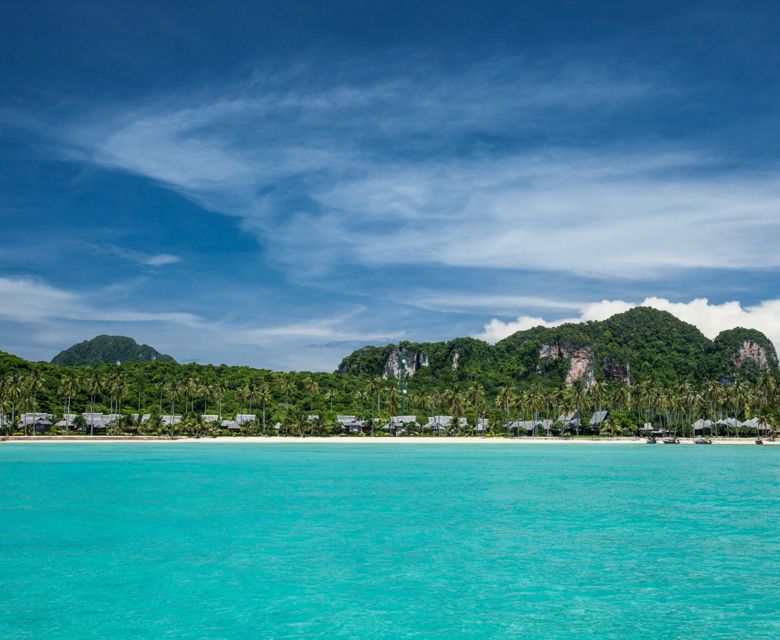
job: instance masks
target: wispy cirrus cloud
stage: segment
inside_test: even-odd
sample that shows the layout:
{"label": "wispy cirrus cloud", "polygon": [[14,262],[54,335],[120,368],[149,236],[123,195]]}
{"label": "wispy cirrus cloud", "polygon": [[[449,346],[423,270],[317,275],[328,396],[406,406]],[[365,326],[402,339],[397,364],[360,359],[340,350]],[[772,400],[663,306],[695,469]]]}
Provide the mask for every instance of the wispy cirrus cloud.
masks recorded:
{"label": "wispy cirrus cloud", "polygon": [[[346,349],[374,341],[384,342],[402,337],[398,331],[379,331],[362,329],[367,323],[360,307],[327,316],[300,321],[291,320],[273,323],[259,323],[250,317],[206,317],[186,311],[157,309],[130,309],[107,301],[98,294],[86,294],[57,287],[37,278],[0,276],[0,299],[10,301],[0,307],[0,333],[6,342],[0,347],[28,357],[49,359],[58,351],[75,342],[107,332],[129,335],[181,360],[213,361],[213,347],[218,347],[222,357],[234,363],[263,365],[263,359],[270,359],[278,368],[331,369]],[[314,342],[302,348],[301,340]]]}
{"label": "wispy cirrus cloud", "polygon": [[182,262],[182,256],[169,253],[146,253],[110,244],[86,244],[87,247],[94,252],[118,256],[123,259],[139,265],[151,267],[157,267],[175,264]]}
{"label": "wispy cirrus cloud", "polygon": [[597,144],[584,133],[648,101],[673,100],[678,93],[666,86],[611,71],[568,65],[552,78],[517,60],[496,60],[428,83],[424,71],[405,68],[380,83],[362,76],[313,80],[309,89],[302,89],[302,78],[312,79],[313,71],[304,67],[291,74],[258,75],[213,97],[206,92],[172,102],[123,107],[71,123],[64,141],[71,157],[152,178],[217,212],[237,217],[287,270],[299,269],[299,252],[306,250],[308,268],[326,269],[346,262],[374,266],[400,264],[550,270],[600,277],[655,277],[674,269],[779,267],[780,257],[769,240],[780,235],[780,185],[772,172],[748,175],[729,167],[717,154],[672,142],[618,141],[605,135]]}

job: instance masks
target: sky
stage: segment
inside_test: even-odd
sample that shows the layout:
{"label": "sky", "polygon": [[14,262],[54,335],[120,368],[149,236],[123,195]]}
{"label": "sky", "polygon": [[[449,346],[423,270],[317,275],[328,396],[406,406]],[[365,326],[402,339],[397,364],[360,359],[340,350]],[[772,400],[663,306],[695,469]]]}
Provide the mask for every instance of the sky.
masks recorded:
{"label": "sky", "polygon": [[774,2],[447,1],[213,2],[5,1],[0,34],[0,350],[43,361],[72,344],[99,334],[128,335],[184,362],[241,364],[283,370],[334,370],[342,358],[360,345],[473,336],[493,342],[532,325],[602,319],[641,303],[670,311],[712,337],[733,326],[757,327],[780,347],[780,122],[778,77],[780,6]]}

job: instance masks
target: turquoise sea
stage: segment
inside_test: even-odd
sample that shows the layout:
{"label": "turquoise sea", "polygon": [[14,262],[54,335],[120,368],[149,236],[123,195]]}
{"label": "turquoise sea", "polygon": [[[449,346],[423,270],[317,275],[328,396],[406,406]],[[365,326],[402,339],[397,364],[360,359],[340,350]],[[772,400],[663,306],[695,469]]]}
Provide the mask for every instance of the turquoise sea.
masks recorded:
{"label": "turquoise sea", "polygon": [[507,638],[571,639],[780,638],[780,447],[615,446],[289,445],[155,443],[82,445],[0,445],[0,639],[322,638],[398,639]]}

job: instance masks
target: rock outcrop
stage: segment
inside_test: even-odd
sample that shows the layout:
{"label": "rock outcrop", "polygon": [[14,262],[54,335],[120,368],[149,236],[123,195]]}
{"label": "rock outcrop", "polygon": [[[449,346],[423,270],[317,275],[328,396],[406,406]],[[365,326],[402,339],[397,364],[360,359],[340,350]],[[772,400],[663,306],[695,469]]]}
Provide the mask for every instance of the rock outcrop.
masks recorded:
{"label": "rock outcrop", "polygon": [[562,357],[569,365],[565,379],[566,386],[572,386],[576,380],[582,380],[588,387],[595,381],[594,362],[594,355],[591,347],[577,347],[557,342],[553,344],[543,344],[539,350],[539,358],[543,360],[554,360]]}
{"label": "rock outcrop", "polygon": [[748,363],[752,362],[760,369],[766,371],[770,370],[770,365],[768,356],[765,347],[752,340],[748,339],[743,341],[741,345],[732,357],[732,363],[736,366],[741,368]]}
{"label": "rock outcrop", "polygon": [[420,367],[425,367],[429,366],[429,358],[425,352],[411,349],[404,348],[401,353],[397,348],[393,348],[388,355],[383,366],[382,378],[399,377],[403,361],[406,376],[413,376]]}

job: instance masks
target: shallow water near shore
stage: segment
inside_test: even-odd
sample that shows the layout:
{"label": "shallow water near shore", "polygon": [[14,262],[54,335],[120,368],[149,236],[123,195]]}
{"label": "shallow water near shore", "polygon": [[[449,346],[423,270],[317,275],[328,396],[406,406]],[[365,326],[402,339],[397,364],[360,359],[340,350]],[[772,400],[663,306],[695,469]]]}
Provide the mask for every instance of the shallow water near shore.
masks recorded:
{"label": "shallow water near shore", "polygon": [[230,445],[203,447],[193,443],[0,446],[0,558],[0,637],[5,638],[609,638],[780,638],[780,449],[771,447],[671,447],[639,445],[508,447],[328,445]]}

